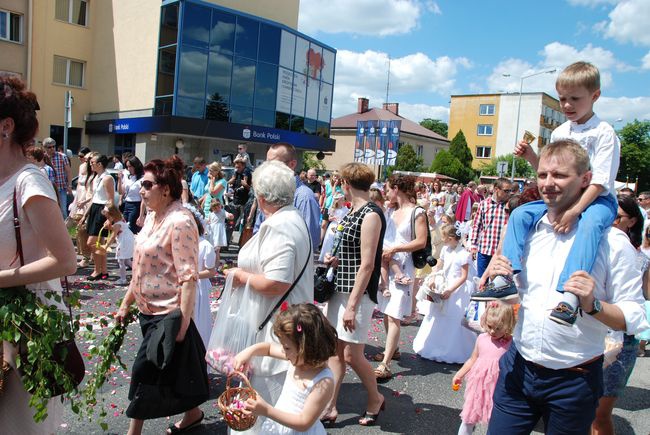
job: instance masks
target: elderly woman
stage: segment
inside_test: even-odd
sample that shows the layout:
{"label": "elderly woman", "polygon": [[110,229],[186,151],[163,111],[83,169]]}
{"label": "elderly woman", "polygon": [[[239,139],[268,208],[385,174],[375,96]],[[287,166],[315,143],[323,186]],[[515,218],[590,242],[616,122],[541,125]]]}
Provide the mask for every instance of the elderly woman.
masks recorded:
{"label": "elderly woman", "polygon": [[[305,222],[293,204],[296,184],[293,172],[289,167],[278,161],[267,161],[258,167],[253,174],[253,186],[259,209],[266,216],[258,231],[241,249],[238,256],[238,267],[226,270],[227,275],[233,275],[233,288],[248,286],[252,294],[251,300],[246,302],[252,325],[260,325],[295,282],[295,285],[286,299],[289,304],[309,303],[313,302],[313,269],[310,236]],[[255,362],[251,384],[268,403],[275,403],[279,397],[289,365],[287,361],[266,357]],[[256,336],[257,342],[273,341],[272,322],[268,322]],[[249,433],[259,433],[263,418],[258,418],[256,425],[251,429]],[[216,321],[215,328],[220,324]]]}
{"label": "elderly woman", "polygon": [[[182,185],[177,172],[170,161],[153,160],[144,167],[140,194],[150,214],[136,240],[134,252],[132,281],[116,316],[117,321],[123,321],[131,304],[135,302],[139,311],[139,319],[143,337],[142,343],[134,361],[131,384],[128,397],[131,402],[126,412],[131,419],[129,434],[140,434],[145,419],[157,418],[185,412],[182,420],[169,426],[168,433],[178,433],[200,424],[204,415],[198,406],[208,398],[207,366],[204,359],[205,349],[192,318],[195,302],[198,256],[198,232],[194,217],[181,203]],[[163,330],[174,332],[161,339],[158,333]],[[151,356],[164,354],[164,360]],[[148,350],[152,346],[157,346],[157,351]]]}
{"label": "elderly woman", "polygon": [[365,164],[357,163],[350,163],[343,166],[340,171],[342,181],[341,186],[346,199],[352,203],[352,210],[340,221],[344,228],[340,246],[336,258],[326,254],[325,262],[337,266],[336,292],[328,302],[327,317],[338,332],[337,355],[329,359],[329,365],[335,375],[336,385],[334,396],[321,420],[332,424],[338,416],[336,405],[337,398],[345,373],[347,363],[356,372],[367,391],[368,399],[366,410],[358,423],[367,426],[374,425],[380,412],[384,407],[384,397],[378,392],[377,383],[372,367],[364,356],[364,349],[371,323],[374,306],[377,301],[377,293],[380,274],[382,247],[386,224],[382,210],[370,198],[369,189],[375,179],[373,170]]}
{"label": "elderly woman", "polygon": [[[66,229],[59,208],[56,194],[48,177],[25,157],[24,150],[31,142],[38,128],[36,112],[38,105],[35,95],[27,90],[23,82],[16,78],[0,75],[0,289],[23,286],[42,297],[47,292],[61,293],[60,277],[76,271],[74,248]],[[4,380],[4,391],[0,396],[0,425],[3,433],[54,433],[59,429],[60,419],[63,414],[63,405],[59,399],[49,401],[47,412],[48,418],[40,423],[34,423],[34,410],[29,408],[30,394],[26,392],[16,369],[16,349],[8,343],[0,343],[5,360],[14,370],[8,371]],[[24,262],[18,256],[19,249],[14,228],[14,210],[20,223],[21,244]]]}

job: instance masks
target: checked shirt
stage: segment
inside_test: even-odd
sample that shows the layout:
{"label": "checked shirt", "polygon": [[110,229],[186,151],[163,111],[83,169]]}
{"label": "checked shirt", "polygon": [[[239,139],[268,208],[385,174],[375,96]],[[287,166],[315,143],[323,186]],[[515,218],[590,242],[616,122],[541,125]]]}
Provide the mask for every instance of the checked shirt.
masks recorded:
{"label": "checked shirt", "polygon": [[472,227],[472,233],[471,246],[476,247],[479,253],[491,256],[495,254],[500,239],[502,228],[507,222],[507,216],[504,208],[505,204],[496,202],[491,196],[480,202],[478,208]]}

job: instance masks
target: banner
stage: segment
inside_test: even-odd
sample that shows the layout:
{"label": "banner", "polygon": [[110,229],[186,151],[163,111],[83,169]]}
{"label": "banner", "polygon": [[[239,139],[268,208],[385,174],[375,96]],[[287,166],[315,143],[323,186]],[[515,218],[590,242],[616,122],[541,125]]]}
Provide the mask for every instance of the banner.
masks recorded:
{"label": "banner", "polygon": [[394,166],[396,163],[396,158],[398,149],[400,134],[401,124],[401,120],[390,120],[388,139],[388,145],[386,153],[386,166]]}
{"label": "banner", "polygon": [[375,165],[376,148],[378,121],[374,120],[369,120],[371,121],[367,121],[367,130],[364,156],[366,165]]}
{"label": "banner", "polygon": [[366,123],[365,121],[357,121],[357,128],[355,144],[354,153],[354,162],[364,162],[364,149],[365,145]]}
{"label": "banner", "polygon": [[388,148],[389,137],[390,121],[383,120],[379,122],[378,130],[379,131],[377,143],[378,143],[376,154],[377,165],[378,164],[386,167],[386,152]]}

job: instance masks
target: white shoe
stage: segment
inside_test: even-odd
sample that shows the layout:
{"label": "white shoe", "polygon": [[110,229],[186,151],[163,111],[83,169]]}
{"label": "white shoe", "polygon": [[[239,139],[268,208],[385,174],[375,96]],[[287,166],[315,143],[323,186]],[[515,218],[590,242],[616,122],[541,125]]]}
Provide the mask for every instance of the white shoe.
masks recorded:
{"label": "white shoe", "polygon": [[125,286],[129,284],[130,283],[126,280],[125,280],[120,279],[115,282],[115,285],[120,286]]}

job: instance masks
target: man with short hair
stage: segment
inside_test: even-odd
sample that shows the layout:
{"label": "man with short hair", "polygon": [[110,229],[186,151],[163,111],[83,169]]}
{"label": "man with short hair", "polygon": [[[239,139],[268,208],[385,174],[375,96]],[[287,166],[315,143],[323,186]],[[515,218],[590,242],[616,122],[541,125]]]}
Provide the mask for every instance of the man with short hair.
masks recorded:
{"label": "man with short hair", "polygon": [[67,199],[67,195],[72,193],[70,182],[71,182],[71,171],[70,160],[64,153],[56,151],[56,142],[52,137],[48,137],[43,140],[43,145],[51,161],[55,174],[55,183],[59,204],[63,217],[66,218],[68,214]]}
{"label": "man with short hair", "polygon": [[207,165],[204,158],[200,156],[196,156],[193,161],[193,166],[194,172],[192,175],[190,185],[190,191],[195,199],[199,199],[203,197],[206,191],[206,188],[209,182]]}
{"label": "man with short hair", "polygon": [[[317,249],[320,243],[320,211],[318,203],[315,198],[312,190],[303,183],[297,175],[296,178],[296,189],[294,199],[294,205],[305,221],[309,230],[313,251]],[[297,164],[297,154],[294,146],[290,144],[281,142],[272,145],[267,152],[267,160],[276,160],[282,162],[295,172]],[[258,213],[253,231],[256,233],[264,219],[263,213]]]}
{"label": "man with short hair", "polygon": [[244,161],[245,165],[248,169],[252,169],[253,168],[250,156],[247,152],[247,145],[243,143],[242,143],[238,145],[238,153],[235,158],[235,160],[237,159],[241,159]]}
{"label": "man with short hair", "polygon": [[650,223],[648,219],[648,215],[650,212],[650,191],[646,191],[639,193],[638,198],[637,198],[639,206],[642,211],[642,215],[644,216],[644,229],[647,228]]}
{"label": "man with short hair", "polygon": [[478,202],[478,197],[475,191],[477,186],[475,182],[470,181],[460,197],[457,204],[456,209],[455,215],[457,221],[462,222],[468,221],[472,219],[471,215],[472,205],[476,202]]}
{"label": "man with short hair", "polygon": [[320,203],[320,199],[322,190],[322,187],[317,177],[317,173],[315,169],[312,168],[307,171],[307,183],[305,183],[314,193],[316,201]]}
{"label": "man with short hair", "polygon": [[471,251],[477,253],[477,275],[481,277],[495,252],[499,243],[502,230],[506,223],[508,217],[505,210],[505,204],[510,199],[512,192],[512,186],[509,180],[505,178],[500,178],[494,182],[494,193],[479,203],[475,219],[473,221],[471,235]]}
{"label": "man with short hair", "polygon": [[[578,202],[591,181],[589,157],[577,142],[562,140],[547,145],[541,150],[537,178],[540,193],[547,207],[547,212],[527,236],[521,273],[515,276],[521,304],[511,346],[500,360],[500,371],[494,394],[488,434],[529,434],[540,419],[544,419],[545,433],[588,434],[603,390],[603,363],[604,341],[609,329],[634,334],[649,327],[644,313],[640,271],[636,266],[636,252],[625,233],[611,227],[604,232],[598,247],[597,257],[591,273],[577,271],[566,281],[564,289],[578,297],[584,314],[577,317],[574,327],[569,329],[551,320],[547,314],[564,298],[555,288],[576,235],[576,226],[564,234],[554,231],[553,223],[559,221],[567,211]],[[491,276],[512,274],[511,264],[505,256],[494,256],[490,271]]]}

